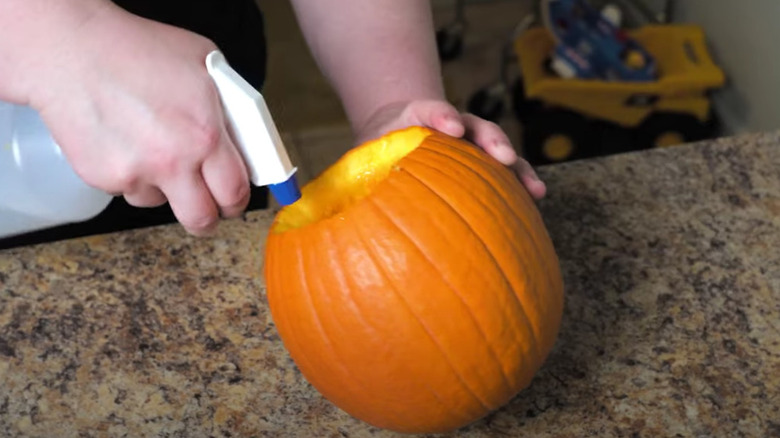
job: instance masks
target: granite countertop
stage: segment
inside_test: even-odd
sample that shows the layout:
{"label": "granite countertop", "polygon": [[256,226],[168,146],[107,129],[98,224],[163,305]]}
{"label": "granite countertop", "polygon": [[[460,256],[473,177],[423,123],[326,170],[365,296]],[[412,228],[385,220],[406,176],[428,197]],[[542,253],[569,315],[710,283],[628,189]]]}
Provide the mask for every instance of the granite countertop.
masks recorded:
{"label": "granite countertop", "polygon": [[[567,287],[564,321],[556,348],[532,384],[502,410],[462,430],[457,436],[616,437],[780,437],[780,136],[761,134],[541,168],[550,195],[539,204],[558,251]],[[270,317],[261,276],[264,239],[273,212],[263,211],[224,225],[216,239],[191,238],[177,224],[0,252],[0,435],[19,437],[239,437],[262,436],[321,437],[395,436],[357,421],[335,408],[305,382],[284,350]]]}

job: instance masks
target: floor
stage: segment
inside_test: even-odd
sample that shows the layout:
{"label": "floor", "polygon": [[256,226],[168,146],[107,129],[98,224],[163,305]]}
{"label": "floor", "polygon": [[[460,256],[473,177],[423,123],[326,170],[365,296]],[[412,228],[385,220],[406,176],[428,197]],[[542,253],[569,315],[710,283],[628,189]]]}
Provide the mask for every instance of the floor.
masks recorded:
{"label": "floor", "polygon": [[[309,52],[288,1],[257,0],[265,14],[269,44],[268,78],[263,93],[272,112],[303,182],[317,175],[335,161],[352,146],[352,135],[337,97],[319,71]],[[531,9],[532,0],[471,0],[466,3],[465,17],[468,23],[462,54],[454,60],[443,63],[443,76],[449,100],[461,110],[465,110],[466,102],[473,93],[497,79],[501,50],[515,26]],[[454,19],[455,0],[431,0],[437,28]],[[519,125],[507,114],[500,123],[519,150],[518,133]]]}

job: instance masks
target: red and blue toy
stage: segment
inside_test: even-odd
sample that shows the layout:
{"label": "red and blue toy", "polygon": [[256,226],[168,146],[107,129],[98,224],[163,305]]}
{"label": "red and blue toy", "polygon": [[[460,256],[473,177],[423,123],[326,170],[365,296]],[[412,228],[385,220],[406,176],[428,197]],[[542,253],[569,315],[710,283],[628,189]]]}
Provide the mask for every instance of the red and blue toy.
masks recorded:
{"label": "red and blue toy", "polygon": [[551,33],[557,44],[552,59],[551,68],[564,78],[595,79],[623,81],[651,81],[656,79],[656,63],[650,54],[611,21],[606,15],[592,7],[586,0],[542,0],[541,16],[545,26]]}

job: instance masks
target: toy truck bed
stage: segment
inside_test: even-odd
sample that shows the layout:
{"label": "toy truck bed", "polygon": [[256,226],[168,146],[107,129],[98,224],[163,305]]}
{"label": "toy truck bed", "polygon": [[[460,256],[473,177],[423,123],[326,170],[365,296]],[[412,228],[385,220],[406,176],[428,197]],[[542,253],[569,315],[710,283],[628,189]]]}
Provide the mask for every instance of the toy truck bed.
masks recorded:
{"label": "toy truck bed", "polygon": [[660,112],[693,116],[704,123],[709,116],[711,106],[708,91],[723,86],[726,77],[712,60],[706,46],[704,33],[699,27],[691,25],[650,25],[628,32],[657,60],[658,80],[645,82],[623,82],[599,80],[565,79],[558,77],[547,66],[550,55],[553,51],[555,43],[548,31],[542,27],[531,28],[516,39],[514,47],[519,59],[524,91],[526,99],[571,110],[580,114],[611,122],[626,127],[635,127],[642,123],[649,115]]}

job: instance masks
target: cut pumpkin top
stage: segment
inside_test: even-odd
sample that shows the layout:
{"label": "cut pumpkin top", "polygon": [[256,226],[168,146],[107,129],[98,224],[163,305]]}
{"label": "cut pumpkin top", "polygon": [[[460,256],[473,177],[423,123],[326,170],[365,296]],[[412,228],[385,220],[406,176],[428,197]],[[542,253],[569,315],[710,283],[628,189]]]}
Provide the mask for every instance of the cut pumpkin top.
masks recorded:
{"label": "cut pumpkin top", "polygon": [[387,178],[398,162],[415,149],[429,136],[433,134],[432,130],[422,127],[412,127],[406,129],[394,131],[351,150],[320,175],[302,188],[302,196],[299,201],[281,210],[271,231],[277,233],[303,227],[337,215],[371,193],[377,185]]}

